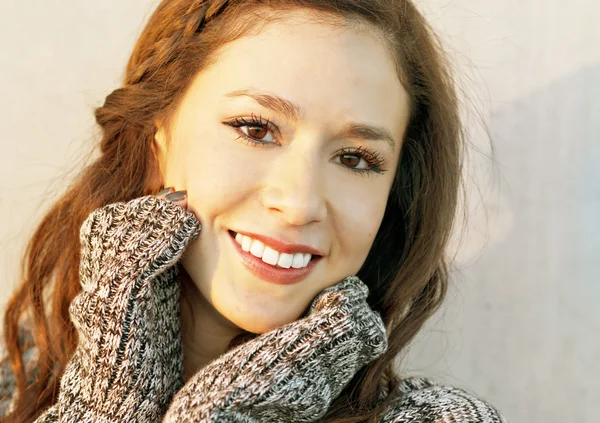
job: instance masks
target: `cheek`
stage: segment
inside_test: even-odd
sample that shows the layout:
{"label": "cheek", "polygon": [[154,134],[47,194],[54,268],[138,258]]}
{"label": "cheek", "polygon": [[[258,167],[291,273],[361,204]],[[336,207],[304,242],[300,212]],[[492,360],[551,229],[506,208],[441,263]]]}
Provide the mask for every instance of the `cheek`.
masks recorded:
{"label": "cheek", "polygon": [[352,202],[346,201],[343,216],[340,220],[340,225],[336,228],[336,232],[341,245],[340,252],[343,256],[341,258],[349,268],[348,274],[355,274],[359,271],[367,257],[372,246],[373,242],[381,224],[388,198],[370,194],[368,200],[356,198]]}
{"label": "cheek", "polygon": [[239,200],[240,196],[246,191],[256,165],[240,157],[239,152],[231,139],[227,139],[227,135],[218,130],[213,134],[206,134],[200,139],[195,139],[193,143],[188,143],[189,148],[187,148],[181,161],[183,167],[179,171],[183,185],[188,189],[189,200],[193,203],[195,199],[199,204],[208,203],[218,206],[225,205],[235,199]]}

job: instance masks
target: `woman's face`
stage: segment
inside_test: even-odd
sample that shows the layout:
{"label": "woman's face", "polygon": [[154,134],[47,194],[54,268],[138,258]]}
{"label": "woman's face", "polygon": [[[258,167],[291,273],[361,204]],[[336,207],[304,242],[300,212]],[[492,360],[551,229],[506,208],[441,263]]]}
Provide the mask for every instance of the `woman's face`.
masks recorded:
{"label": "woman's face", "polygon": [[[202,295],[222,317],[242,329],[255,333],[262,333],[297,320],[318,292],[358,272],[366,259],[382,220],[396,169],[409,112],[407,95],[398,78],[392,58],[380,40],[363,31],[311,23],[309,15],[298,12],[276,23],[271,23],[258,35],[241,38],[222,49],[214,65],[197,76],[178,108],[169,133],[159,128],[156,139],[163,152],[164,185],[187,191],[189,208],[199,217],[202,227],[199,238],[189,245],[181,263]],[[288,243],[308,245],[321,253],[311,272],[295,283],[286,285],[276,284],[256,275],[245,265],[229,231],[259,234]]]}

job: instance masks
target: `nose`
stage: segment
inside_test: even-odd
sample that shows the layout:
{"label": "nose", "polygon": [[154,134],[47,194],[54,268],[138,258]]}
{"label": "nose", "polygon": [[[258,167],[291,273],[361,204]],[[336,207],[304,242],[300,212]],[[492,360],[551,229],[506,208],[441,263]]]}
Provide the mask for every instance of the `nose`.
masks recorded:
{"label": "nose", "polygon": [[305,148],[300,145],[316,145],[316,142],[296,139],[293,144],[287,146],[270,164],[271,170],[265,173],[267,179],[263,186],[262,199],[263,205],[274,213],[278,213],[280,218],[292,225],[300,226],[317,221],[323,221],[326,216],[325,184],[323,178],[323,169],[322,158],[316,148]]}

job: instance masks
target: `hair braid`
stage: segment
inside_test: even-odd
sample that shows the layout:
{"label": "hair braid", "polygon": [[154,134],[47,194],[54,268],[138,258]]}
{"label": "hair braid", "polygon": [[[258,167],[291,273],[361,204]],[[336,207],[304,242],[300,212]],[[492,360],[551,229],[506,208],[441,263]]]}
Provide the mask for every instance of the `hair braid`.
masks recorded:
{"label": "hair braid", "polygon": [[176,46],[185,38],[193,36],[201,32],[207,22],[221,13],[226,7],[229,2],[228,0],[218,0],[212,1],[200,0],[196,0],[191,2],[185,10],[181,10],[175,14],[180,17],[174,20],[169,30],[155,33],[151,51],[143,52],[137,57],[132,57],[128,66],[125,81],[125,85],[132,85],[137,84],[147,79],[163,65],[171,60]]}
{"label": "hair braid", "polygon": [[[147,35],[153,41],[145,44],[149,47],[136,49],[129,62],[123,86],[116,89],[106,97],[104,105],[95,111],[96,122],[109,133],[115,133],[123,130],[124,124],[130,131],[148,127],[149,122],[155,119],[160,104],[156,102],[155,96],[148,93],[158,85],[162,86],[162,82],[152,79],[155,74],[161,75],[160,70],[177,59],[187,44],[182,41],[200,33],[208,21],[213,19],[223,11],[230,2],[226,0],[207,1],[205,0],[167,2],[157,13],[163,12],[175,17],[171,25],[160,30],[156,30],[152,25],[147,26]],[[110,136],[105,138],[101,144],[102,153],[120,139]]]}

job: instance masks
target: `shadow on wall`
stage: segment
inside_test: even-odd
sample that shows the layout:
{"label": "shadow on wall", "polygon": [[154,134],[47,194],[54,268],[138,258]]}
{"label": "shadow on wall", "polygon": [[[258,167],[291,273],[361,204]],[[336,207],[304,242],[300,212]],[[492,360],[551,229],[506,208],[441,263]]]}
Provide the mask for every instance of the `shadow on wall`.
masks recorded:
{"label": "shadow on wall", "polygon": [[506,107],[493,111],[489,123],[501,178],[507,186],[499,196],[486,198],[491,204],[510,203],[502,211],[511,215],[511,224],[494,229],[494,216],[490,216],[490,235],[488,245],[477,260],[463,266],[452,282],[452,289],[444,307],[419,336],[402,368],[469,388],[498,406],[512,423],[573,421],[596,422],[600,395],[600,310],[600,116],[600,63],[594,63],[526,95]]}
{"label": "shadow on wall", "polygon": [[[515,227],[512,236],[518,238],[523,234],[529,233],[530,243],[545,243],[547,248],[556,252],[564,248],[558,241],[569,241],[569,252],[577,253],[578,261],[586,261],[589,270],[600,263],[600,167],[600,62],[587,66],[572,74],[531,93],[522,99],[492,113],[491,127],[502,173],[510,189],[513,211],[522,222],[525,217],[533,227]],[[538,239],[531,233],[531,229],[540,230]],[[537,213],[530,215],[534,205]],[[599,289],[600,284],[595,284],[594,288]]]}

